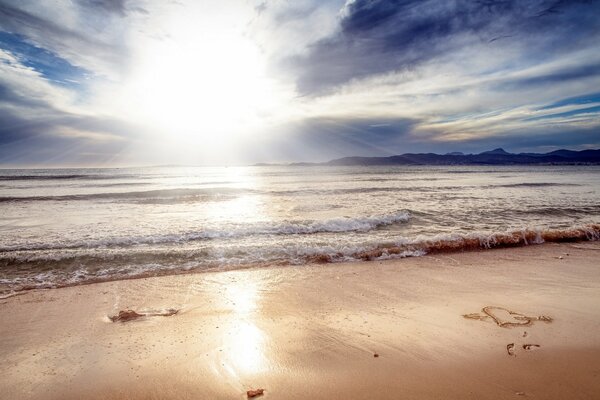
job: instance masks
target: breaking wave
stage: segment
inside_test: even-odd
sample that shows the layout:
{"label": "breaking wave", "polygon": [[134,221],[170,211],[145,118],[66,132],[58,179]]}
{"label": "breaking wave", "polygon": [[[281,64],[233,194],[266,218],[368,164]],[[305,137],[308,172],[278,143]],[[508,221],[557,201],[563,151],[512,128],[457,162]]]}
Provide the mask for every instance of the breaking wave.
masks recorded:
{"label": "breaking wave", "polygon": [[0,253],[12,251],[41,250],[85,248],[113,247],[152,244],[182,243],[187,242],[223,238],[238,238],[252,236],[279,235],[307,235],[319,233],[367,232],[383,226],[408,222],[410,218],[410,212],[402,211],[395,214],[349,218],[338,218],[320,221],[311,220],[301,221],[288,221],[277,223],[263,223],[243,225],[219,230],[206,230],[176,234],[133,237],[124,237],[64,243],[31,243],[25,246],[21,245],[7,246],[0,247]]}
{"label": "breaking wave", "polygon": [[353,254],[354,258],[362,260],[371,260],[408,252],[421,251],[426,254],[489,249],[495,248],[518,247],[549,242],[553,243],[564,242],[591,241],[600,240],[600,224],[592,224],[568,229],[549,229],[545,230],[527,229],[516,231],[487,234],[445,235],[439,235],[430,239],[419,238],[389,246],[379,246],[370,250]]}
{"label": "breaking wave", "polygon": [[229,253],[208,249],[123,248],[106,251],[102,249],[75,251],[61,251],[47,253],[17,252],[0,254],[0,265],[5,272],[0,281],[0,298],[31,289],[52,288],[108,281],[174,274],[278,265],[299,265],[315,263],[327,263],[380,260],[422,256],[427,254],[483,250],[495,248],[527,246],[550,242],[571,242],[600,240],[600,223],[565,229],[529,229],[488,234],[440,235],[399,240],[395,243],[359,246],[331,243],[327,245],[305,245],[298,243],[290,246],[270,243],[267,247],[254,245],[230,249]]}

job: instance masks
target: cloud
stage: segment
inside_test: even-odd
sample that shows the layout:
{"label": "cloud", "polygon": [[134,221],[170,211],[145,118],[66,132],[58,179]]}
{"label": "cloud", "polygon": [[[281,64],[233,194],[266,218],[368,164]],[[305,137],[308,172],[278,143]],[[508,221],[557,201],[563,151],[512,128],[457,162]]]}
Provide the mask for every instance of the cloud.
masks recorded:
{"label": "cloud", "polygon": [[498,85],[499,90],[519,89],[520,88],[532,86],[531,87],[557,84],[580,80],[588,78],[592,78],[600,76],[600,62],[596,61],[592,63],[573,66],[565,68],[545,74],[541,74],[524,78],[509,80]]}
{"label": "cloud", "polygon": [[[389,155],[405,152],[483,151],[493,146],[522,151],[560,146],[585,148],[600,143],[600,96],[594,88],[600,87],[600,35],[600,1],[516,0],[441,1],[427,0],[299,0],[292,2],[260,2],[234,5],[217,2],[138,0],[58,0],[50,2],[0,1],[0,163],[66,164],[207,162],[318,161],[353,155]],[[254,65],[262,79],[245,98],[235,81]],[[256,113],[245,114],[262,95],[266,100]],[[244,64],[243,51],[247,43],[255,63]],[[238,124],[248,131],[238,135],[225,132]],[[217,148],[220,143],[228,143],[229,148]]]}
{"label": "cloud", "polygon": [[97,1],[83,2],[75,5],[59,2],[55,5],[49,2],[36,8],[27,3],[14,3],[8,4],[4,1],[0,1],[0,25],[3,32],[19,36],[24,42],[59,56],[73,66],[82,68],[99,75],[115,79],[121,67],[127,65],[128,57],[128,50],[124,43],[124,27],[121,10],[125,3],[118,1]]}
{"label": "cloud", "polygon": [[519,49],[519,56],[524,54],[531,59],[539,59],[591,45],[600,25],[596,16],[600,10],[597,1],[557,1],[539,0],[526,2],[514,0],[495,1],[491,0],[441,2],[433,0],[349,0],[341,11],[338,28],[333,34],[310,45],[307,52],[287,59],[288,65],[297,75],[296,83],[299,91],[304,94],[323,94],[351,81],[375,75],[415,68],[424,63],[462,50],[475,45],[483,51],[496,46],[508,46]]}
{"label": "cloud", "polygon": [[111,159],[130,143],[124,138],[135,139],[135,127],[113,118],[99,116],[74,105],[78,96],[71,86],[58,85],[55,79],[50,79],[43,73],[30,66],[25,65],[20,57],[0,48],[0,159],[3,163],[46,164],[57,162],[72,162],[76,159],[81,160],[77,152],[85,150],[104,151],[103,156],[98,155],[96,159],[88,160],[96,163],[106,159]]}
{"label": "cloud", "polygon": [[15,60],[39,73],[49,80],[59,84],[67,86],[83,84],[88,77],[89,73],[85,70],[72,65],[66,60],[49,51],[31,44],[22,36],[0,31],[0,48],[10,49],[10,53]]}
{"label": "cloud", "polygon": [[[91,8],[91,11],[102,10],[109,13],[113,13],[117,14],[121,16],[125,16],[131,9],[128,7],[128,3],[131,3],[131,1],[125,0],[81,0],[80,3]],[[136,11],[144,10],[143,8],[135,8]]]}

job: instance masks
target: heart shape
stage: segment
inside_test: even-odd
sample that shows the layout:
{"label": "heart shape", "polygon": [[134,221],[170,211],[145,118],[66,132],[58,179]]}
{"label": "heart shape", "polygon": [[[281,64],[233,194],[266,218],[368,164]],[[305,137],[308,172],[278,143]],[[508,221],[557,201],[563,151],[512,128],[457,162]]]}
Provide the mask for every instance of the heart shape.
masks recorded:
{"label": "heart shape", "polygon": [[501,327],[516,326],[527,326],[531,324],[534,318],[526,316],[517,312],[512,311],[502,307],[492,306],[487,306],[482,309],[483,313],[490,317],[497,325]]}

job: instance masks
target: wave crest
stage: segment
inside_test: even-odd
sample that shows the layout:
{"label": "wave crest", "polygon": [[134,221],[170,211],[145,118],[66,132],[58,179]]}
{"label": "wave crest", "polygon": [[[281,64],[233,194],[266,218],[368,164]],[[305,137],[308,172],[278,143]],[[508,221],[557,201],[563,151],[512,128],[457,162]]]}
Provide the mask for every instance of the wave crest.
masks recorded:
{"label": "wave crest", "polygon": [[242,225],[228,227],[218,230],[207,230],[175,234],[134,237],[121,237],[98,240],[83,241],[72,243],[32,243],[26,246],[18,245],[0,247],[0,253],[16,251],[49,250],[85,248],[118,247],[153,244],[173,244],[193,241],[226,238],[237,238],[253,236],[278,235],[305,235],[321,233],[368,232],[389,225],[408,222],[411,214],[405,210],[394,214],[351,218],[338,218],[320,221],[313,220],[303,221],[287,221],[271,223],[266,222],[246,226]]}
{"label": "wave crest", "polygon": [[600,240],[600,224],[592,224],[568,229],[558,229],[538,230],[530,229],[485,235],[478,234],[462,235],[456,235],[449,237],[438,237],[430,239],[412,241],[392,246],[380,246],[373,249],[353,254],[354,258],[362,260],[372,260],[393,255],[398,255],[408,252],[420,251],[425,254],[476,250],[496,248],[517,247],[548,242],[570,242]]}

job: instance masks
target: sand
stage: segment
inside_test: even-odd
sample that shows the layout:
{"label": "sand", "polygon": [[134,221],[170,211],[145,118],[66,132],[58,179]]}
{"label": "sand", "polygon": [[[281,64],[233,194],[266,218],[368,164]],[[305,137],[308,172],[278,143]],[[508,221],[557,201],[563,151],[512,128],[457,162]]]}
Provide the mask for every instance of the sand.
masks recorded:
{"label": "sand", "polygon": [[[31,292],[0,301],[0,399],[244,399],[247,390],[265,388],[264,395],[255,398],[292,399],[600,399],[600,242],[549,244],[518,248],[447,254],[397,260],[255,269],[139,279]],[[126,322],[109,320],[123,310],[132,310],[142,316]],[[502,307],[517,314],[500,309],[486,309],[496,320],[481,310],[487,306]],[[498,321],[529,325],[498,325]]]}

